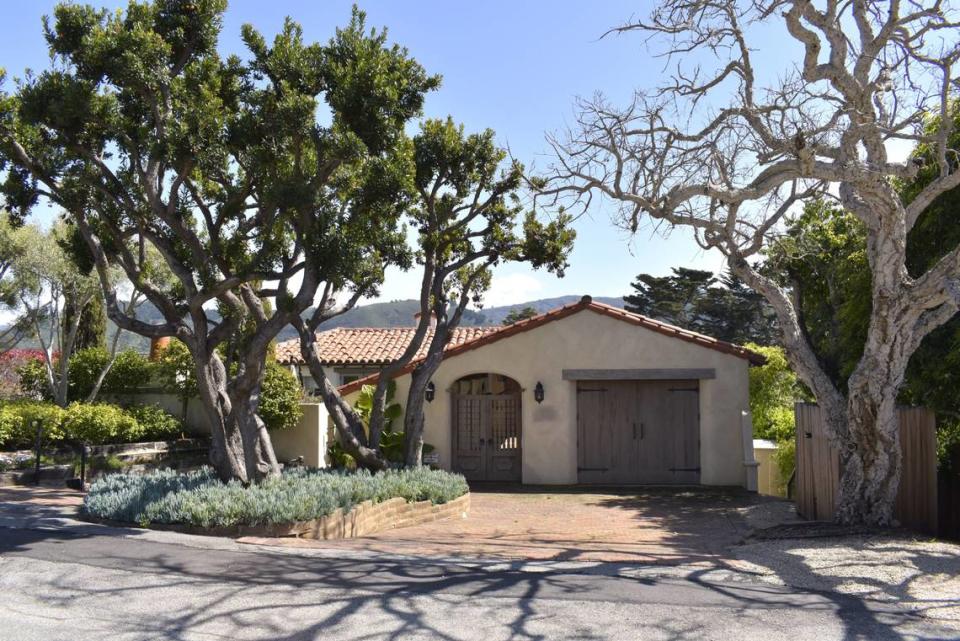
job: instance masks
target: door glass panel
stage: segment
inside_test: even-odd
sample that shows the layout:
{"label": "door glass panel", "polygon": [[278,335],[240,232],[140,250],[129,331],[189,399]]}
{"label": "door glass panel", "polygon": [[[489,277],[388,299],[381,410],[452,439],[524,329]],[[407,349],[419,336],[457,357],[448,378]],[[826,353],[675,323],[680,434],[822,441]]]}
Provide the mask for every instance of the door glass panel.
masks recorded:
{"label": "door glass panel", "polygon": [[483,436],[482,399],[458,399],[457,425],[458,435],[458,449],[472,452],[480,450],[480,440]]}
{"label": "door glass panel", "polygon": [[496,450],[513,450],[520,448],[519,437],[519,424],[520,420],[517,401],[513,398],[501,399],[496,398],[490,400],[491,408],[491,441]]}

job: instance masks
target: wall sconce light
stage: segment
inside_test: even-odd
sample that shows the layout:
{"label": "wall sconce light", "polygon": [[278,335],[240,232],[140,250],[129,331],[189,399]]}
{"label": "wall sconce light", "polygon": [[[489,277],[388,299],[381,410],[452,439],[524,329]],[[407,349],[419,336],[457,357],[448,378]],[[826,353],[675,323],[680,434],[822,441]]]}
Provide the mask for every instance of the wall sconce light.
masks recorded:
{"label": "wall sconce light", "polygon": [[431,380],[426,387],[425,394],[425,398],[427,402],[432,402],[435,397],[435,389],[436,391],[435,385]]}
{"label": "wall sconce light", "polygon": [[544,399],[544,388],[541,382],[538,381],[534,389],[534,398],[537,403],[541,403]]}

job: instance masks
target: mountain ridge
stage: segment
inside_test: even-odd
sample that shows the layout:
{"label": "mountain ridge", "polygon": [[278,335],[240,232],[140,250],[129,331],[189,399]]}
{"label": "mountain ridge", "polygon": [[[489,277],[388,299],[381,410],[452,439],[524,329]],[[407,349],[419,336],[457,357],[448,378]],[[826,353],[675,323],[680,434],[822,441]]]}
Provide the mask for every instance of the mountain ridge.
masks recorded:
{"label": "mountain ridge", "polygon": [[[414,299],[370,303],[356,307],[322,325],[320,331],[342,327],[410,327],[414,325],[414,316],[420,309],[419,301]],[[466,310],[461,322],[462,326],[499,326],[510,312],[532,307],[540,314],[581,300],[582,295],[565,295],[513,304]],[[122,338],[121,345],[126,348],[130,347],[144,352],[148,351],[149,339],[127,332]],[[146,322],[161,322],[161,315],[148,302],[137,310],[137,317]],[[625,307],[621,297],[592,297],[595,301],[617,307]],[[296,331],[291,327],[285,327],[275,340],[282,341],[297,337]],[[22,341],[18,347],[36,347],[36,341]],[[108,323],[108,332],[112,335],[114,328],[113,323]],[[216,310],[210,310],[210,318],[217,317]]]}

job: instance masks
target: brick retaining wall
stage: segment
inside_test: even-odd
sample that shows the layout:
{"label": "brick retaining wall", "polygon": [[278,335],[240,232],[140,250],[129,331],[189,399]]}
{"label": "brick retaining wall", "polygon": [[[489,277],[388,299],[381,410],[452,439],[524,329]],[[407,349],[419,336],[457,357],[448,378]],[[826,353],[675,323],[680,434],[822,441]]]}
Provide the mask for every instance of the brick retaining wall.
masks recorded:
{"label": "brick retaining wall", "polygon": [[[434,505],[429,501],[408,503],[405,499],[397,497],[378,503],[367,501],[355,506],[345,514],[339,508],[329,515],[308,521],[289,524],[217,527],[209,528],[176,524],[150,524],[148,528],[192,534],[228,537],[295,537],[326,540],[360,537],[391,529],[412,526],[453,517],[465,518],[469,511],[471,495],[468,493],[447,503]],[[119,523],[97,519],[90,520],[129,527],[130,523]]]}

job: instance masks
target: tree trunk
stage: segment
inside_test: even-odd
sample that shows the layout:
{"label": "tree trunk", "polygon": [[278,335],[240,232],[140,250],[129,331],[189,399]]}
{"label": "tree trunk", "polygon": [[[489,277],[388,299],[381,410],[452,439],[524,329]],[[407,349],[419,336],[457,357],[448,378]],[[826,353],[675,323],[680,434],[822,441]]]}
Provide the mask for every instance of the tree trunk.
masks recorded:
{"label": "tree trunk", "polygon": [[791,366],[814,393],[823,414],[827,436],[840,453],[841,475],[835,518],[841,523],[886,526],[893,523],[893,507],[898,487],[901,464],[896,405],[896,399],[912,349],[911,328],[916,320],[917,312],[904,303],[901,297],[887,295],[875,277],[871,321],[863,356],[849,379],[845,396],[832,383],[820,364],[795,311],[801,308],[792,304],[786,293],[744,261],[731,259],[729,263],[734,273],[767,298],[777,313],[783,335],[783,343]]}
{"label": "tree trunk", "polygon": [[343,400],[336,388],[328,379],[317,354],[314,336],[303,323],[299,326],[301,354],[317,386],[325,406],[333,422],[343,449],[355,459],[358,465],[373,470],[383,470],[388,466],[380,451],[370,447],[364,424],[353,408]]}
{"label": "tree trunk", "polygon": [[197,381],[199,396],[207,416],[211,436],[210,461],[221,480],[226,481],[237,479],[244,483],[249,483],[243,452],[243,445],[240,432],[236,425],[231,426],[228,417],[232,409],[232,404],[227,392],[226,373],[218,358],[216,363],[204,364],[196,362]]}
{"label": "tree trunk", "polygon": [[[404,419],[405,445],[405,466],[410,467],[422,467],[422,457],[424,422],[424,405],[426,388],[442,361],[443,354],[442,350],[435,352],[432,347],[425,360],[411,372],[411,379]],[[438,328],[437,333],[446,332]],[[441,338],[444,344],[447,339]]]}
{"label": "tree trunk", "polygon": [[222,481],[236,480],[248,484],[279,473],[279,469],[269,436],[263,423],[257,414],[262,376],[254,376],[230,385],[224,365],[218,356],[214,355],[204,364],[202,355],[194,354],[199,394],[208,418],[211,437],[210,461]]}
{"label": "tree trunk", "polygon": [[426,370],[425,363],[411,371],[411,380],[407,403],[404,415],[404,431],[405,435],[404,444],[404,460],[407,467],[422,467],[422,457],[424,421],[423,405],[426,388],[434,372]]}
{"label": "tree trunk", "polygon": [[848,435],[840,451],[841,471],[839,494],[837,501],[836,518],[840,523],[885,526],[894,525],[893,509],[899,485],[901,462],[897,411],[894,403],[857,394],[850,397],[848,402],[847,421]]}
{"label": "tree trunk", "polygon": [[243,446],[244,464],[249,478],[257,480],[279,474],[279,467],[266,426],[258,414],[259,396],[259,383],[256,390],[251,390],[245,387],[231,391],[233,411],[230,416],[231,423],[235,423],[240,433]]}
{"label": "tree trunk", "polygon": [[889,301],[877,300],[864,354],[848,381],[846,417],[846,432],[838,443],[842,468],[836,518],[841,523],[881,526],[894,525],[893,510],[899,485],[901,466],[897,396],[903,381],[910,353],[912,337],[908,329],[913,323],[914,312]]}

